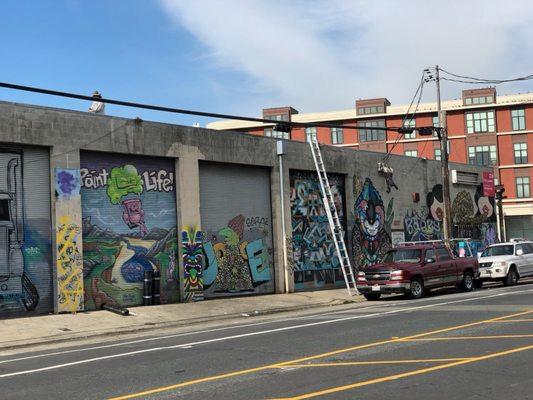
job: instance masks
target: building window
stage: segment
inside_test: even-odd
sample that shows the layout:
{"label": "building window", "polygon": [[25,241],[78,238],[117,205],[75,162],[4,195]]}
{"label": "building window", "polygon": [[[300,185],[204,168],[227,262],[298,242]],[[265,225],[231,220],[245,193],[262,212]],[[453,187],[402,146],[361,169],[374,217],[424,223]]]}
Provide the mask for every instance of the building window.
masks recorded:
{"label": "building window", "polygon": [[359,107],[357,111],[358,115],[373,114],[383,113],[384,111],[384,107],[382,106],[370,106],[368,107]]}
{"label": "building window", "polygon": [[268,137],[270,137],[282,139],[290,139],[290,133],[288,132],[284,132],[273,130],[272,128],[268,128],[264,130],[264,135]]}
{"label": "building window", "polygon": [[521,130],[525,130],[525,110],[523,109],[518,109],[516,110],[511,110],[512,124],[512,130],[514,131]]}
{"label": "building window", "polygon": [[311,142],[311,140],[317,140],[317,131],[316,127],[309,127],[305,128],[306,137],[306,141],[309,142]]}
{"label": "building window", "polygon": [[465,101],[465,105],[469,105],[490,104],[494,102],[494,100],[493,96],[479,96],[481,97],[476,97],[466,98]]}
{"label": "building window", "polygon": [[468,148],[469,158],[469,164],[473,165],[486,166],[491,166],[496,164],[497,160],[496,149],[496,145],[482,145],[478,146],[472,146]]}
{"label": "building window", "polygon": [[332,144],[341,144],[344,142],[343,139],[343,129],[341,128],[331,128],[331,140]]}
{"label": "building window", "polygon": [[527,143],[515,143],[514,146],[514,156],[515,164],[525,164],[528,162],[527,147]]}
{"label": "building window", "polygon": [[280,114],[276,115],[273,115],[265,116],[264,119],[276,121],[289,121],[289,115],[287,114]]}
{"label": "building window", "polygon": [[517,177],[516,180],[516,192],[517,198],[529,198],[530,196],[530,178],[528,177]]}
{"label": "building window", "polygon": [[[365,129],[359,129],[360,142],[375,141],[385,141],[385,130]],[[359,126],[363,126],[371,128],[372,127],[385,127],[385,120],[375,120],[373,121],[364,121],[358,124]]]}
{"label": "building window", "polygon": [[417,150],[406,150],[404,153],[405,156],[413,157],[417,157],[418,156],[417,154]]}
{"label": "building window", "polygon": [[494,111],[485,111],[483,112],[478,112],[470,113],[466,114],[467,132],[470,133],[495,132],[495,126]]}
{"label": "building window", "polygon": [[435,148],[434,151],[434,158],[435,160],[439,160],[440,162],[441,158],[441,149],[439,148]]}
{"label": "building window", "polygon": [[[415,120],[416,119],[412,118],[404,121],[403,126],[407,128],[412,128],[414,129],[416,125]],[[405,133],[404,136],[405,139],[412,139],[416,138],[416,132],[414,131],[411,133]]]}

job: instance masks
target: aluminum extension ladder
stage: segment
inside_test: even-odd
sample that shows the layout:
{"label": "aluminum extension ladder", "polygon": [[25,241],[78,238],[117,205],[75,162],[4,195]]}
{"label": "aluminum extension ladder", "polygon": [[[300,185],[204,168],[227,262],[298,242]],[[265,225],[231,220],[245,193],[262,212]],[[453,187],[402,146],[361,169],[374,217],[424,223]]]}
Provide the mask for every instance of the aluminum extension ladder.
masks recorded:
{"label": "aluminum extension ladder", "polygon": [[313,158],[319,179],[322,197],[328,220],[330,231],[332,235],[338,257],[348,292],[349,296],[357,295],[358,291],[356,287],[355,275],[348,255],[344,238],[344,232],[338,214],[323,161],[320,149],[319,144],[316,138],[310,138],[310,145]]}

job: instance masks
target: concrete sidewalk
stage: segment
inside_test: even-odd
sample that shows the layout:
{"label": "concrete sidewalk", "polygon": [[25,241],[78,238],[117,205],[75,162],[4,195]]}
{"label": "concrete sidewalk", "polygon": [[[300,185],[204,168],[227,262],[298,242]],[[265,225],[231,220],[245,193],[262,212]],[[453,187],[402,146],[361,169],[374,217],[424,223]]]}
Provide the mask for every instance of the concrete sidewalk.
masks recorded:
{"label": "concrete sidewalk", "polygon": [[9,349],[31,345],[70,341],[77,339],[92,338],[100,336],[133,333],[158,328],[189,325],[241,316],[250,316],[300,310],[316,307],[345,304],[351,302],[359,302],[365,299],[361,296],[349,297],[346,288],[286,294],[278,294],[210,300],[193,303],[182,303],[165,305],[136,307],[130,309],[132,316],[122,316],[106,311],[97,311],[74,314],[51,315],[12,319],[0,321],[0,350]]}

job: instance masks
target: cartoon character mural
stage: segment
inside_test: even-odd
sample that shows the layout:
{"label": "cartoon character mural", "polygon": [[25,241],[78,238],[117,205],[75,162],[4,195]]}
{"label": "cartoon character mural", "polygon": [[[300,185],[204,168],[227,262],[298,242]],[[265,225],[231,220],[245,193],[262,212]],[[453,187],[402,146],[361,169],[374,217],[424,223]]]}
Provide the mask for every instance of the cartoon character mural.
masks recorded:
{"label": "cartoon character mural", "polygon": [[251,293],[261,293],[273,291],[272,280],[272,248],[268,247],[268,236],[270,227],[269,223],[263,227],[258,227],[252,223],[244,225],[247,220],[240,214],[231,219],[226,226],[214,231],[209,231],[204,234],[203,248],[205,255],[203,274],[204,294],[206,298]]}
{"label": "cartoon character mural", "polygon": [[[292,251],[293,257],[295,289],[300,290],[339,285],[343,284],[342,272],[340,271],[334,243],[329,232],[329,226],[321,195],[320,186],[316,173],[299,171],[290,171],[292,236]],[[344,199],[344,176],[335,174],[327,174],[341,224],[345,224]]]}
{"label": "cartoon character mural", "polygon": [[478,251],[483,250],[486,246],[496,243],[497,239],[494,208],[494,198],[483,195],[483,184],[479,184],[476,188],[473,201],[471,194],[465,190],[461,190],[456,196],[452,203],[452,211],[453,231],[454,237],[466,237],[474,239],[479,242]]}
{"label": "cartoon character mural", "polygon": [[362,268],[379,262],[386,251],[391,248],[391,225],[394,217],[393,204],[393,199],[390,200],[386,208],[380,194],[373,184],[371,178],[366,178],[362,186],[359,178],[355,176],[354,183],[354,193],[357,197],[354,207],[354,216],[355,222],[352,237],[352,248],[357,267]]}
{"label": "cartoon character mural", "polygon": [[174,170],[174,161],[170,159],[142,157],[131,158],[123,155],[87,152],[81,156],[83,259],[85,299],[85,309],[98,309],[106,302],[113,305],[126,306],[142,304],[142,282],[145,271],[159,271],[161,278],[161,303],[179,302],[179,280],[177,275],[176,258],[179,244],[177,239]]}

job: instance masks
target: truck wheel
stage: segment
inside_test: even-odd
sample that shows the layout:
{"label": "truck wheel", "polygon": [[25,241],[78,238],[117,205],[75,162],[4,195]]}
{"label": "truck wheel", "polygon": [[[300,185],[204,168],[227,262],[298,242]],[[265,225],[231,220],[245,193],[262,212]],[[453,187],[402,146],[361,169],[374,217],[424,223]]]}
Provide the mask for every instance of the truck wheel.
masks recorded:
{"label": "truck wheel", "polygon": [[381,293],[366,293],[364,294],[363,294],[366,299],[366,300],[370,301],[374,301],[378,300],[381,296]]}
{"label": "truck wheel", "polygon": [[517,284],[518,280],[518,275],[514,266],[510,267],[510,268],[506,277],[503,281],[504,286],[513,286]]}
{"label": "truck wheel", "polygon": [[461,282],[460,287],[462,291],[469,292],[473,290],[474,284],[472,273],[468,271],[464,273],[463,278]]}
{"label": "truck wheel", "polygon": [[418,299],[422,297],[424,292],[424,288],[422,280],[419,278],[415,278],[411,280],[409,289],[407,294],[409,298],[414,299]]}

